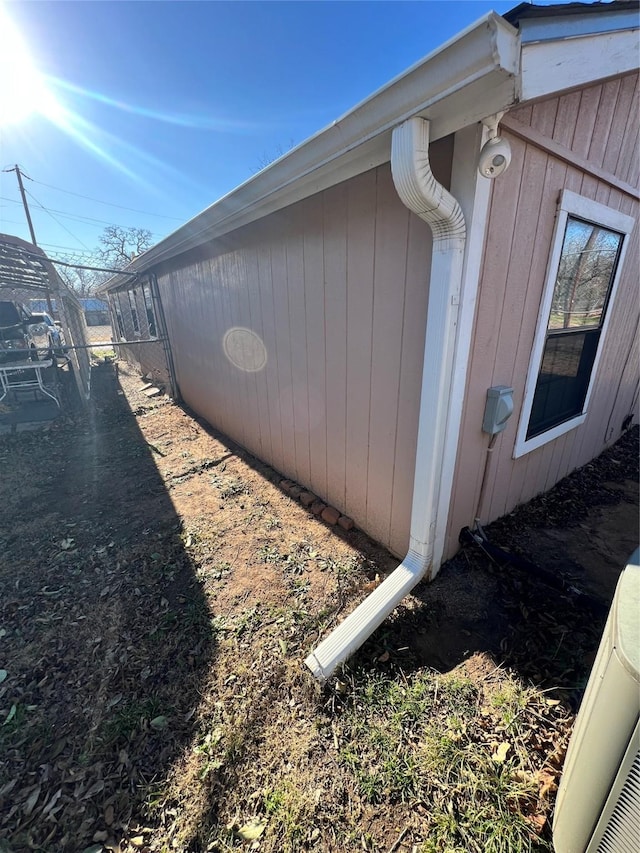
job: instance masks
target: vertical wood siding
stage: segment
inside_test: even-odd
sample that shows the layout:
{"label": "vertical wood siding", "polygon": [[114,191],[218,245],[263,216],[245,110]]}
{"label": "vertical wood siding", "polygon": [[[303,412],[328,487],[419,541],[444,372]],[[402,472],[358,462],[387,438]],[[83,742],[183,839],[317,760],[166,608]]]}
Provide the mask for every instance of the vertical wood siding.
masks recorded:
{"label": "vertical wood siding", "polygon": [[[432,242],[429,228],[402,205],[394,188],[388,163],[272,215],[183,258],[181,267],[159,272],[158,281],[166,315],[179,387],[185,402],[223,432],[354,519],[356,524],[399,555],[405,553],[408,542]],[[246,371],[235,365],[224,352],[225,333],[236,328],[250,329],[264,344],[267,362],[262,370]]]}
{"label": "vertical wood siding", "polygon": [[[516,410],[506,429],[498,438],[491,457],[480,517],[485,524],[554,485],[562,477],[590,460],[619,437],[623,418],[637,407],[639,302],[638,297],[638,200],[506,131],[514,156],[509,170],[493,184],[471,359],[447,540],[447,555],[456,552],[459,528],[474,523],[489,437],[480,430],[487,389],[496,384],[513,385]],[[517,459],[512,458],[519,416],[553,236],[557,200],[564,187],[636,218],[615,303],[611,307],[611,318],[585,424]],[[637,73],[513,111],[510,116],[632,186],[638,186],[638,77]]]}

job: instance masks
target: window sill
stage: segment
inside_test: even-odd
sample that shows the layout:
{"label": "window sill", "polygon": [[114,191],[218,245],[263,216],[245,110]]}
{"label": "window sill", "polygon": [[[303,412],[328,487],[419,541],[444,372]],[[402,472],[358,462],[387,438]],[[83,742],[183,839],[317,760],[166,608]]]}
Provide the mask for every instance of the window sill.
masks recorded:
{"label": "window sill", "polygon": [[541,447],[583,424],[586,420],[587,414],[583,413],[548,430],[536,436],[529,439],[524,439],[519,436],[516,441],[513,452],[513,458],[516,459],[528,453]]}

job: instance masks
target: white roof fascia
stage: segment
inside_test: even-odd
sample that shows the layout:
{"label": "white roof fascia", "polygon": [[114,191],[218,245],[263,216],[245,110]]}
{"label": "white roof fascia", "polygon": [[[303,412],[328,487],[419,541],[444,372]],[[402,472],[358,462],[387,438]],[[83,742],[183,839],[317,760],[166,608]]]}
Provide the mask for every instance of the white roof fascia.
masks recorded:
{"label": "white roof fascia", "polygon": [[527,44],[522,45],[521,97],[523,101],[543,98],[635,71],[639,68],[640,45],[638,28]]}
{"label": "white roof fascia", "polygon": [[[325,128],[274,162],[161,241],[129,265],[127,271],[141,271],[242,226],[389,160],[392,128],[412,116],[417,115],[430,119],[432,142],[514,105],[519,97],[520,43],[517,30],[492,11]],[[120,285],[124,279],[117,275],[98,289],[102,293]]]}

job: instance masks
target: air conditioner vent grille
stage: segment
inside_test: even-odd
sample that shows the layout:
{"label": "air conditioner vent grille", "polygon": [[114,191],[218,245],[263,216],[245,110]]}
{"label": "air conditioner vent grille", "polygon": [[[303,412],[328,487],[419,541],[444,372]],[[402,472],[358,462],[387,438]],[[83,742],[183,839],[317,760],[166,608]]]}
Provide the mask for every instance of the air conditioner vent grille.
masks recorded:
{"label": "air conditioner vent grille", "polygon": [[597,849],[597,853],[636,853],[640,848],[640,749],[636,754],[620,792],[618,799],[600,843]]}

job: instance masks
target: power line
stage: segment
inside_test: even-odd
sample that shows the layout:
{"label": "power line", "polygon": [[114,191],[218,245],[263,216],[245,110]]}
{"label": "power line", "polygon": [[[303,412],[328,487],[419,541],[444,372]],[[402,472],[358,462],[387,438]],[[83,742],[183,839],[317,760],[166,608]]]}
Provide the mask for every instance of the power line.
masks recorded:
{"label": "power line", "polygon": [[[41,207],[51,213],[56,213],[64,218],[81,223],[95,223],[109,226],[120,227],[130,227],[128,226],[121,226],[116,223],[91,217],[84,216],[79,214],[75,214],[53,208],[46,208],[39,201],[38,203]],[[0,196],[0,199],[15,204],[19,204],[21,203],[11,198]],[[32,198],[37,201],[34,196],[30,191],[26,190],[24,191]],[[152,236],[159,236],[157,235],[152,233]]]}
{"label": "power line", "polygon": [[87,252],[77,249],[77,247],[71,247],[58,244],[53,244],[44,242],[40,242],[40,246],[46,246],[49,248],[53,248],[62,250],[80,256],[86,256]]}
{"label": "power line", "polygon": [[3,216],[0,216],[0,225],[6,223],[22,226],[26,223],[18,221],[4,218]]}
{"label": "power line", "polygon": [[70,191],[29,177],[30,181],[57,191],[73,196],[96,202],[105,205],[150,216],[181,222],[184,221],[180,218],[151,212],[128,207],[114,203],[105,201],[89,196]]}
{"label": "power line", "polygon": [[30,191],[29,195],[53,220],[69,234],[72,238],[83,246],[87,251],[91,251],[82,240],[75,235],[61,222],[53,214],[53,213],[46,208],[41,203]]}

